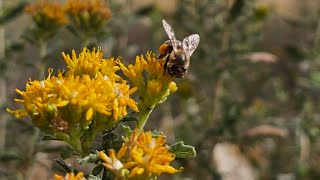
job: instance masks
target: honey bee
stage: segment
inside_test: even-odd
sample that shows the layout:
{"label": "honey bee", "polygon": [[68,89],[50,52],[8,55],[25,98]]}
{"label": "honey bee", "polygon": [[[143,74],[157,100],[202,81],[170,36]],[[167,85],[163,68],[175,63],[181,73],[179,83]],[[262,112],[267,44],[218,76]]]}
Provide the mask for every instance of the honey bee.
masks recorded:
{"label": "honey bee", "polygon": [[162,59],[165,61],[164,68],[164,73],[168,72],[171,76],[179,78],[183,78],[185,73],[186,73],[190,64],[190,58],[193,53],[199,44],[200,40],[200,36],[197,34],[193,34],[185,38],[184,38],[182,42],[176,39],[174,32],[171,26],[164,20],[162,20],[163,26],[165,31],[169,38],[170,39],[166,41],[160,46],[159,50],[160,54],[159,53],[158,59]]}

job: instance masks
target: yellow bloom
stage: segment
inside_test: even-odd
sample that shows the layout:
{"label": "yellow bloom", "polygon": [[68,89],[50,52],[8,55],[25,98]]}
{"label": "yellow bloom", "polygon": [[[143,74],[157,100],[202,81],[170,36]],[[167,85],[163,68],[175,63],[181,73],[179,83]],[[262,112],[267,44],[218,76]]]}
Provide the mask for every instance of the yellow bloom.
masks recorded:
{"label": "yellow bloom", "polygon": [[68,0],[66,4],[66,10],[69,14],[76,15],[83,15],[83,13],[87,13],[99,16],[102,19],[106,19],[110,18],[112,14],[110,10],[108,5],[102,0]]}
{"label": "yellow bloom", "polygon": [[67,0],[66,5],[65,4],[67,15],[68,13],[70,17],[75,26],[81,31],[89,35],[96,34],[93,32],[98,32],[100,28],[102,28],[106,21],[107,20],[112,16],[112,14],[107,3],[106,4],[104,0]]}
{"label": "yellow bloom", "polygon": [[103,54],[100,50],[100,48],[97,52],[95,49],[91,52],[85,48],[84,47],[81,53],[80,53],[78,57],[77,56],[75,50],[72,50],[72,54],[70,58],[70,55],[63,52],[62,51],[62,55],[67,66],[75,76],[81,76],[85,74],[89,75],[91,77],[95,77],[96,73],[99,71],[101,64]]}
{"label": "yellow bloom", "polygon": [[[15,112],[17,117],[29,114],[31,116],[38,116],[45,117],[47,112],[53,111],[66,106],[73,107],[78,110],[82,109],[86,114],[86,120],[91,120],[93,115],[97,113],[103,114],[108,116],[113,115],[113,119],[116,120],[127,114],[126,106],[128,106],[135,111],[139,111],[134,100],[130,98],[130,95],[135,92],[136,88],[130,89],[129,85],[124,81],[120,83],[113,82],[106,78],[98,71],[95,79],[91,79],[89,75],[75,76],[70,73],[66,76],[61,73],[59,73],[57,77],[53,76],[41,81],[32,81],[28,82],[25,92],[19,90],[15,90],[22,96],[23,99],[16,99],[17,102],[24,105],[25,111],[19,110]],[[74,122],[81,120],[73,119]]]}
{"label": "yellow bloom", "polygon": [[73,49],[71,56],[68,54],[62,53],[63,58],[67,65],[70,70],[69,73],[73,73],[76,76],[81,76],[85,74],[89,75],[92,78],[96,77],[98,72],[99,72],[108,79],[114,82],[114,81],[118,81],[122,80],[121,77],[116,74],[116,72],[120,69],[116,62],[120,59],[108,58],[110,59],[103,59],[103,54],[100,48],[97,51],[95,48],[91,51],[85,48],[83,48],[82,52],[77,56],[75,51]]}
{"label": "yellow bloom", "polygon": [[178,88],[175,82],[170,82],[169,87],[169,89],[170,93],[176,92]]}
{"label": "yellow bloom", "polygon": [[154,53],[148,52],[145,56],[141,55],[136,57],[135,64],[131,64],[127,67],[119,61],[118,62],[121,69],[125,76],[129,78],[133,85],[138,88],[139,95],[141,96],[141,102],[138,104],[149,107],[153,107],[158,104],[163,102],[167,97],[170,94],[176,91],[177,87],[173,80],[174,78],[164,71],[164,61],[157,59]]}
{"label": "yellow bloom", "polygon": [[[75,52],[73,51],[72,57],[63,53],[64,58],[69,67],[69,71],[65,73],[59,72],[57,76],[51,76],[53,69],[50,69],[48,77],[41,81],[30,81],[26,84],[26,91],[16,90],[23,98],[14,100],[25,107],[15,111],[8,109],[7,111],[19,118],[25,116],[30,115],[34,125],[46,133],[54,136],[58,135],[58,138],[69,143],[75,143],[75,139],[81,141],[81,136],[88,131],[94,133],[93,136],[102,131],[112,128],[123,116],[127,115],[127,108],[129,107],[134,111],[138,112],[138,108],[135,101],[130,97],[138,88],[130,88],[129,84],[115,73],[119,69],[114,59],[102,59],[102,53],[100,50],[91,52],[86,49],[84,49],[77,59]],[[78,141],[75,149],[82,151]],[[81,143],[81,145],[89,147],[90,143]],[[87,128],[89,124],[91,129]]]}
{"label": "yellow bloom", "polygon": [[[130,154],[132,160],[124,164],[132,167],[129,168],[136,168],[138,173],[142,171],[138,169],[144,169],[142,175],[145,177],[158,176],[163,173],[168,173],[172,174],[180,171],[170,166],[170,162],[174,160],[175,156],[169,152],[169,147],[165,144],[166,142],[164,137],[160,136],[154,139],[150,131],[148,132],[143,132],[138,135],[135,131],[132,136],[131,141],[132,146]],[[137,176],[136,171],[129,173],[129,177]]]}
{"label": "yellow bloom", "polygon": [[77,175],[74,175],[73,171],[72,173],[67,173],[65,177],[65,178],[59,175],[55,174],[54,177],[55,175],[55,180],[85,180],[86,178],[84,177],[84,173],[82,172],[77,173]]}
{"label": "yellow bloom", "polygon": [[150,51],[144,56],[137,56],[134,64],[131,64],[126,67],[122,62],[118,61],[119,66],[123,73],[130,81],[134,87],[138,88],[139,98],[138,107],[140,112],[140,116],[136,128],[138,131],[142,131],[145,124],[148,119],[149,114],[151,113],[155,106],[161,103],[166,100],[169,95],[177,90],[177,86],[173,81],[174,78],[167,73],[165,73],[164,66],[164,60],[160,60],[156,58],[155,54]]}
{"label": "yellow bloom", "polygon": [[[149,179],[160,175],[163,173],[167,173],[172,174],[182,171],[175,168],[169,165],[175,158],[175,156],[169,152],[169,147],[165,143],[165,138],[161,136],[153,139],[151,132],[143,132],[138,135],[138,133],[134,132],[127,142],[123,144],[120,150],[116,154],[113,149],[109,153],[108,157],[104,152],[100,152],[100,158],[104,161],[103,164],[105,167],[112,171],[116,174],[118,178],[120,177],[144,179]],[[128,172],[126,173],[120,173],[122,172]]]}
{"label": "yellow bloom", "polygon": [[100,158],[105,162],[101,163],[107,168],[110,170],[114,171],[115,173],[119,173],[119,171],[123,168],[123,164],[120,160],[125,154],[127,150],[127,148],[124,143],[121,148],[118,152],[117,155],[114,150],[110,150],[109,152],[109,156],[107,155],[102,151],[99,152],[99,154]]}
{"label": "yellow bloom", "polygon": [[27,6],[26,5],[25,11],[30,14],[32,15],[33,19],[39,27],[47,29],[47,28],[58,27],[67,23],[67,18],[63,9],[59,4],[54,2],[50,2],[46,0],[42,0],[35,3],[31,5]]}

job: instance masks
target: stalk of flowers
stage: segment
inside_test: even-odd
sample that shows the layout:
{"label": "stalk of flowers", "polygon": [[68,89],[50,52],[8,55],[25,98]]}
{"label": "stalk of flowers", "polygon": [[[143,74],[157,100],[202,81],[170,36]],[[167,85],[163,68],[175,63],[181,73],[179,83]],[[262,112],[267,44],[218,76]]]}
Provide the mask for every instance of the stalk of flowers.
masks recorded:
{"label": "stalk of flowers", "polygon": [[116,179],[155,179],[163,173],[173,174],[181,171],[182,167],[179,170],[171,166],[170,163],[175,159],[175,155],[169,152],[169,148],[166,144],[165,138],[163,136],[153,137],[150,131],[146,132],[140,132],[134,131],[131,136],[127,138],[125,142],[117,153],[113,150],[109,151],[108,156],[104,151],[99,151],[100,157],[103,161],[102,163],[106,168],[110,170],[116,175]]}
{"label": "stalk of flowers", "polygon": [[105,1],[101,0],[67,0],[66,4],[65,5],[65,10],[66,12],[69,16],[74,26],[76,27],[75,30],[79,33],[80,37],[84,39],[90,37],[94,36],[99,32],[101,32],[103,27],[107,21],[112,15],[111,10],[110,10],[108,5]]}
{"label": "stalk of flowers", "polygon": [[36,45],[39,49],[40,56],[40,60],[38,64],[37,64],[39,72],[38,71],[40,79],[44,76],[46,67],[45,66],[46,62],[46,58],[48,54],[48,50],[47,46],[48,40],[54,36],[58,31],[61,27],[67,24],[67,17],[64,10],[62,6],[56,2],[52,1],[44,0],[39,0],[32,4],[25,7],[25,12],[31,15],[35,26],[31,26],[24,35],[24,38],[31,43]]}
{"label": "stalk of flowers", "polygon": [[77,57],[75,52],[73,51],[71,56],[67,54],[63,53],[64,59],[68,66],[69,71],[65,72],[59,72],[57,76],[52,76],[53,70],[50,68],[48,77],[41,81],[36,80],[27,82],[26,91],[16,90],[23,98],[14,100],[23,105],[23,109],[13,110],[8,109],[8,111],[18,117],[30,116],[34,125],[46,133],[66,142],[82,155],[88,154],[92,143],[95,137],[101,132],[112,128],[123,116],[127,115],[127,109],[128,107],[137,112],[138,108],[135,101],[129,97],[138,89],[136,88],[130,88],[126,81],[116,74],[119,69],[114,58],[106,59],[102,59],[102,54],[101,50],[94,50],[91,52],[85,48]]}
{"label": "stalk of flowers", "polygon": [[67,24],[67,17],[63,8],[61,5],[55,2],[51,2],[46,0],[40,0],[33,4],[26,6],[25,11],[26,12],[32,16],[32,18],[36,25],[36,29],[34,29],[34,36],[40,38],[44,39],[48,38],[54,34],[58,29],[66,24]]}
{"label": "stalk of flowers", "polygon": [[126,67],[124,64],[118,61],[119,66],[126,77],[128,77],[133,86],[138,88],[139,98],[138,106],[140,111],[140,118],[138,121],[137,128],[140,132],[142,130],[150,114],[156,105],[158,105],[164,101],[169,95],[177,90],[176,84],[173,80],[174,78],[167,73],[165,73],[164,66],[165,61],[157,59],[155,54],[150,51],[145,56],[141,55],[136,57],[135,64],[131,64]]}

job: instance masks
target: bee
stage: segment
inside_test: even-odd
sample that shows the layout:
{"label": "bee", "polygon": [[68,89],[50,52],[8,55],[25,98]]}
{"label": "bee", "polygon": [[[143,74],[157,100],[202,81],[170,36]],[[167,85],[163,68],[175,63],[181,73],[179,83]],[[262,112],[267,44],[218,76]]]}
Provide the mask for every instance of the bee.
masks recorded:
{"label": "bee", "polygon": [[170,39],[166,41],[160,46],[159,50],[160,54],[159,53],[158,59],[162,59],[165,61],[164,68],[164,73],[168,72],[171,76],[179,78],[183,78],[185,73],[186,73],[190,64],[190,58],[193,53],[199,44],[200,40],[200,36],[197,34],[193,34],[185,38],[184,38],[182,42],[176,39],[174,32],[171,26],[164,20],[162,20],[163,26],[165,31],[169,38]]}

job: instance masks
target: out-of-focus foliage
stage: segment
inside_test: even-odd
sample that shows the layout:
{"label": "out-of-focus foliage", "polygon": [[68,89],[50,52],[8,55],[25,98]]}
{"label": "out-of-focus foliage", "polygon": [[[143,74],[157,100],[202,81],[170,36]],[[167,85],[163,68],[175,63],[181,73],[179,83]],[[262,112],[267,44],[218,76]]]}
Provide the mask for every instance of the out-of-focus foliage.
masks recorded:
{"label": "out-of-focus foliage", "polygon": [[[233,147],[237,155],[245,158],[258,179],[272,179],[290,177],[297,179],[315,179],[320,178],[319,164],[320,150],[319,138],[320,134],[319,107],[320,82],[319,61],[320,36],[319,13],[320,1],[297,1],[291,0],[289,4],[275,3],[273,7],[269,1],[257,0],[199,0],[171,1],[156,2],[138,1],[108,1],[112,17],[103,28],[104,33],[94,39],[94,43],[102,47],[107,56],[122,56],[124,60],[132,63],[135,55],[148,50],[156,51],[163,42],[168,39],[162,27],[161,20],[165,19],[174,29],[177,39],[181,40],[192,33],[200,34],[200,44],[192,56],[188,74],[185,79],[178,80],[178,93],[163,105],[156,108],[156,115],[151,116],[155,121],[147,127],[160,126],[166,133],[169,141],[183,140],[187,144],[195,145],[198,155],[194,158],[180,161],[186,169],[174,178],[179,179],[187,177],[194,179],[219,179],[224,177],[219,164],[214,156],[218,154],[218,149],[227,143],[232,145],[222,147]],[[15,34],[8,31],[15,28],[27,29],[28,24],[24,22],[25,17],[12,18],[25,3],[21,2],[5,11],[0,20],[7,32],[6,61],[1,61],[1,73],[6,70],[9,100],[13,96],[12,87],[22,86],[27,79],[26,75],[35,77],[33,64],[38,55],[32,55],[38,50],[16,37],[21,37],[24,33],[14,29]],[[9,177],[17,171],[27,174],[25,167],[33,163],[32,157],[39,151],[51,151],[55,148],[44,148],[43,144],[22,146],[32,144],[28,137],[33,136],[33,141],[37,140],[29,123],[13,120],[8,122],[6,148],[2,151],[6,158],[1,160],[1,173]],[[51,39],[48,56],[57,61],[46,62],[46,66],[61,67],[62,58],[55,53],[82,47],[78,37],[74,36],[67,28],[63,28]],[[280,11],[290,4],[295,11],[291,14]],[[28,149],[25,154],[21,149]]]}
{"label": "out-of-focus foliage", "polygon": [[[317,95],[319,91],[317,80],[318,63],[314,54],[317,50],[317,36],[303,36],[302,34],[318,33],[317,19],[316,9],[298,3],[297,16],[282,16],[262,2],[237,0],[235,1],[187,1],[177,3],[177,12],[166,19],[174,28],[178,40],[192,33],[198,33],[201,38],[199,47],[193,55],[191,61],[189,76],[178,84],[180,95],[170,106],[174,129],[176,137],[180,137],[190,144],[196,144],[200,152],[194,161],[189,162],[191,168],[185,171],[188,176],[197,179],[225,177],[217,172],[219,165],[212,162],[214,158],[212,150],[217,143],[226,142],[236,143],[250,161],[258,175],[257,179],[269,179],[285,176],[300,178],[311,178],[320,177],[316,166],[318,150],[319,123],[317,119]],[[300,17],[299,12],[305,12],[311,10]],[[283,29],[279,31],[280,24]],[[288,31],[292,34],[287,35]]]}

